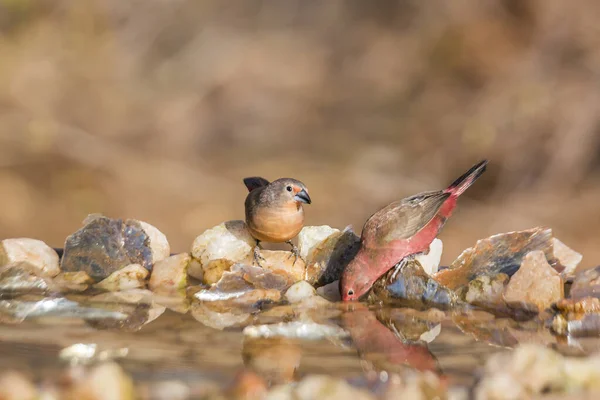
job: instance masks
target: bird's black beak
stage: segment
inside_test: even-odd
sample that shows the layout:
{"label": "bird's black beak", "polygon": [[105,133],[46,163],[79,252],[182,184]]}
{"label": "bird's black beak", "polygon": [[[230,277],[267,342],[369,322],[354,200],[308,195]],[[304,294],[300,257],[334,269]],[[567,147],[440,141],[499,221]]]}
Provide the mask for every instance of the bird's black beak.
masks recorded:
{"label": "bird's black beak", "polygon": [[307,204],[311,204],[311,199],[305,189],[303,189],[295,195],[294,198],[297,201],[299,201]]}

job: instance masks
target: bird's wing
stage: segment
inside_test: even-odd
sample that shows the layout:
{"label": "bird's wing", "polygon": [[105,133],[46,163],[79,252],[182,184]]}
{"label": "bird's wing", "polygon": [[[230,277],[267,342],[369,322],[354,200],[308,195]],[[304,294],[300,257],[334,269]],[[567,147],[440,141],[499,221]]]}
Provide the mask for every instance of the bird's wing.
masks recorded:
{"label": "bird's wing", "polygon": [[376,247],[400,239],[407,239],[413,236],[427,225],[435,216],[444,202],[451,195],[440,190],[435,192],[427,192],[412,196],[390,204],[370,217],[364,226],[362,235],[363,239],[363,245],[367,247]]}
{"label": "bird's wing", "polygon": [[255,189],[261,187],[269,185],[269,181],[261,177],[248,177],[243,179],[243,181],[249,192],[251,192]]}

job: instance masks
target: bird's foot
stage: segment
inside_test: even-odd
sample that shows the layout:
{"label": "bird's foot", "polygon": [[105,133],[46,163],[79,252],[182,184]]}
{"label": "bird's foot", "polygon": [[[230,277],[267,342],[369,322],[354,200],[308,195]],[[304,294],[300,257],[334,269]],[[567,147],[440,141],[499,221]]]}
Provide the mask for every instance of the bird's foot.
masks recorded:
{"label": "bird's foot", "polygon": [[393,267],[394,269],[391,279],[394,280],[399,272],[410,262],[415,260],[416,254],[412,254],[407,256],[402,259]]}
{"label": "bird's foot", "polygon": [[258,241],[257,242],[255,248],[254,246],[253,257],[253,262],[256,263],[257,266],[262,267],[260,261],[266,261],[264,257],[260,254],[261,247]]}
{"label": "bird's foot", "polygon": [[294,256],[294,261],[292,265],[294,265],[297,260],[299,257],[299,249],[290,241],[286,241],[285,243],[289,244],[292,248],[288,257],[288,259]]}

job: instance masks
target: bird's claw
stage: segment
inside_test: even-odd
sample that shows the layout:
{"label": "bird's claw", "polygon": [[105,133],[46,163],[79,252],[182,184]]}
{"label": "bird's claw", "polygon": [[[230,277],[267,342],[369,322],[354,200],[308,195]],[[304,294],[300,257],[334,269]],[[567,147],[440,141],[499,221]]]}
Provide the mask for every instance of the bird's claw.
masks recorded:
{"label": "bird's claw", "polygon": [[260,254],[260,250],[261,250],[260,246],[257,244],[254,248],[254,264],[255,262],[257,266],[262,267],[260,260],[265,261],[267,260]]}
{"label": "bird's claw", "polygon": [[292,258],[290,257],[294,256],[294,261],[292,265],[295,265],[296,262],[299,257],[299,251],[298,247],[294,245],[291,241],[287,241],[286,243],[290,245],[293,248],[290,250],[290,254],[287,259]]}

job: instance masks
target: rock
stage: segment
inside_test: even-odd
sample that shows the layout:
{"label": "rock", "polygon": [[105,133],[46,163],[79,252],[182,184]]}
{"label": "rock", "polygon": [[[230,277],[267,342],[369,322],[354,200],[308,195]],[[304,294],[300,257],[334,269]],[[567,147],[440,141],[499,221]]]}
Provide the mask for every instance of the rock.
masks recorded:
{"label": "rock", "polygon": [[226,222],[207,230],[194,240],[191,253],[193,258],[200,264],[201,270],[199,271],[195,268],[188,271],[191,276],[201,280],[207,284],[212,284],[217,282],[225,271],[229,270],[231,266],[248,258],[253,252],[256,242],[247,229],[244,221],[235,220]]}
{"label": "rock", "polygon": [[575,300],[590,297],[595,297],[600,298],[600,266],[579,272],[575,277],[570,290],[570,297]]}
{"label": "rock", "polygon": [[82,379],[74,384],[67,398],[80,399],[109,400],[133,400],[136,398],[132,379],[128,376],[118,364],[111,362],[107,362],[99,365],[95,367]]}
{"label": "rock", "polygon": [[308,298],[316,295],[316,291],[312,285],[305,281],[299,281],[293,285],[286,291],[285,296],[286,300],[290,303],[297,303],[306,298]]}
{"label": "rock", "polygon": [[25,294],[45,294],[53,291],[57,291],[50,277],[44,274],[38,267],[26,262],[18,262],[0,267],[0,293],[12,295]]}
{"label": "rock", "polygon": [[191,261],[191,256],[188,252],[172,256],[160,261],[154,265],[152,274],[149,283],[149,288],[155,293],[163,295],[178,295],[185,296],[187,284],[187,270]]}
{"label": "rock", "polygon": [[113,292],[118,291],[122,291],[144,287],[145,287],[145,280],[148,275],[148,270],[138,264],[133,264],[114,272],[106,278],[93,286],[96,288]]}
{"label": "rock", "polygon": [[299,368],[303,353],[297,341],[281,338],[253,338],[246,336],[243,341],[242,354],[243,364],[250,370],[256,373],[268,382],[268,384],[276,384],[293,381],[297,370]]}
{"label": "rock", "polygon": [[528,253],[535,250],[542,250],[548,260],[554,260],[552,234],[551,229],[535,228],[529,230],[499,234],[478,241],[474,247],[467,249],[452,263],[450,267],[435,274],[434,278],[441,284],[453,290],[467,285],[469,281],[481,275],[494,276],[501,273],[511,276],[518,270],[522,262],[523,257]]}
{"label": "rock", "polygon": [[[304,241],[306,243],[302,248],[309,248],[306,257],[306,280],[316,287],[319,287],[340,279],[341,273],[348,264],[354,257],[358,251],[360,246],[360,239],[352,230],[348,228],[341,232],[337,230],[319,242],[315,244],[318,238],[323,236],[327,229],[323,228],[322,235],[312,232],[314,236],[308,235],[311,231],[307,229]],[[306,236],[310,236],[310,241]]]}
{"label": "rock", "polygon": [[46,275],[50,277],[54,277],[60,272],[59,263],[59,258],[57,254],[53,249],[43,242],[39,240],[27,238],[16,238],[12,239],[5,239],[0,242],[0,266],[22,262],[26,262],[37,268]]}
{"label": "rock", "polygon": [[334,302],[341,301],[341,295],[339,287],[339,280],[336,281],[320,287],[316,290],[318,295],[330,301]]}
{"label": "rock", "polygon": [[165,259],[170,256],[170,245],[166,237],[162,232],[152,225],[142,221],[136,221],[149,238],[149,243],[152,255],[152,260],[153,264]]}
{"label": "rock", "polygon": [[62,272],[55,277],[52,281],[64,292],[82,292],[88,289],[89,286],[95,282],[86,272],[82,271],[76,272]]}
{"label": "rock", "polygon": [[324,400],[343,399],[372,400],[376,398],[367,391],[352,386],[345,381],[341,379],[325,375],[309,375],[299,382],[297,386],[290,390],[277,387],[268,393],[266,399],[269,400],[305,400],[320,399]]}
{"label": "rock", "polygon": [[506,307],[503,297],[503,295],[505,288],[509,281],[508,275],[501,273],[492,277],[485,275],[481,275],[470,281],[465,289],[462,299],[471,304],[487,309],[494,309]]}
{"label": "rock", "polygon": [[79,230],[66,239],[61,266],[62,271],[71,272],[85,271],[96,282],[103,280],[116,271],[132,264],[139,264],[150,272],[155,261],[154,256],[162,256],[165,252],[152,247],[151,238],[157,236],[156,232],[147,233],[145,229],[148,225],[135,220],[128,220],[112,219],[105,217],[95,217]]}
{"label": "rock", "polygon": [[405,258],[396,266],[377,280],[373,286],[368,298],[372,302],[376,302],[380,301],[387,304],[418,309],[426,309],[432,307],[443,309],[447,309],[455,305],[459,300],[458,296],[452,291],[445,287],[429,276],[415,259]]}
{"label": "rock", "polygon": [[433,276],[438,270],[443,250],[443,244],[441,240],[436,238],[430,245],[427,254],[421,253],[415,256],[415,258],[419,263],[423,269],[428,275]]}
{"label": "rock", "polygon": [[573,276],[577,267],[582,260],[583,256],[570,248],[566,245],[556,238],[553,238],[553,242],[554,256],[558,261],[564,268],[561,274],[563,278]]}
{"label": "rock", "polygon": [[307,261],[309,254],[314,251],[312,250],[326,239],[332,235],[340,232],[340,230],[331,227],[327,225],[320,226],[304,226],[298,235],[298,248],[300,257]]}
{"label": "rock", "polygon": [[560,300],[564,297],[564,285],[559,273],[548,264],[546,257],[542,251],[533,251],[524,256],[520,269],[511,277],[503,296],[507,304],[514,308],[523,308],[527,310],[535,310],[542,311],[548,308],[554,303]]}
{"label": "rock", "polygon": [[[294,261],[294,257],[290,251],[281,251],[261,250],[261,256],[265,259],[260,261],[261,267],[266,270],[270,271],[277,274],[283,274],[289,276],[294,283],[302,280],[305,278],[306,268],[304,261],[300,258]],[[244,263],[248,265],[252,265],[254,261],[253,254],[244,260]]]}
{"label": "rock", "polygon": [[537,398],[542,395],[546,396],[555,393],[576,392],[581,396],[587,391],[600,390],[600,356],[595,356],[585,359],[566,357],[542,345],[532,344],[518,346],[513,352],[495,354],[487,361],[483,376],[474,391],[476,399],[514,399]]}
{"label": "rock", "polygon": [[401,379],[391,379],[386,382],[387,386],[382,398],[386,400],[419,399],[428,400],[438,399],[463,400],[469,399],[467,388],[458,388],[459,392],[457,397],[453,392],[448,391],[446,386],[438,376],[434,372],[426,371],[421,373],[404,373]]}
{"label": "rock", "polygon": [[9,370],[0,375],[0,399],[5,400],[36,400],[40,398],[37,390],[34,384],[19,372]]}
{"label": "rock", "polygon": [[573,337],[597,337],[600,333],[600,299],[593,297],[589,297],[581,299],[564,299],[559,301],[554,305],[554,309],[559,313],[552,319],[552,327],[555,332],[560,335],[569,335]]}
{"label": "rock", "polygon": [[237,374],[232,385],[226,393],[228,398],[239,400],[262,400],[265,396],[267,392],[267,384],[261,376],[251,371],[245,370]]}
{"label": "rock", "polygon": [[282,300],[283,294],[294,282],[286,273],[275,273],[259,267],[241,264],[235,264],[230,271],[225,272],[219,282],[208,289],[202,289],[193,295],[194,301],[201,303],[214,312],[239,314],[252,313],[259,311],[265,304],[276,303]]}

